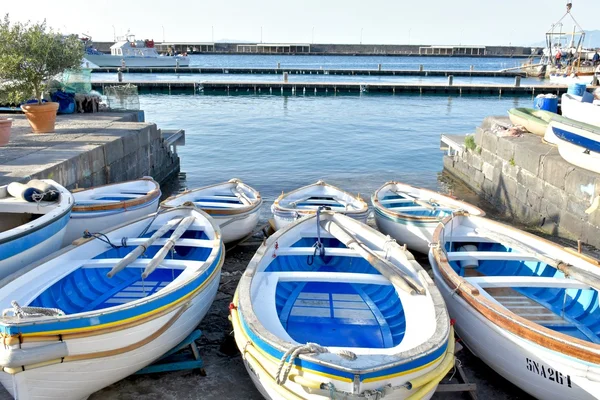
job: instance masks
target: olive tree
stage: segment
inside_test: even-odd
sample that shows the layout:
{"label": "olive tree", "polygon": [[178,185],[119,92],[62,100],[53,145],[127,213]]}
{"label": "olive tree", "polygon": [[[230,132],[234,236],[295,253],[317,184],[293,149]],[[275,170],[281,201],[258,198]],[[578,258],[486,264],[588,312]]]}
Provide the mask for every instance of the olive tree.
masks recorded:
{"label": "olive tree", "polygon": [[67,69],[79,70],[84,53],[84,45],[75,35],[65,36],[47,27],[45,19],[42,23],[11,23],[7,14],[0,22],[0,92],[10,103],[19,103],[35,97],[41,105],[44,91],[48,82],[51,78]]}

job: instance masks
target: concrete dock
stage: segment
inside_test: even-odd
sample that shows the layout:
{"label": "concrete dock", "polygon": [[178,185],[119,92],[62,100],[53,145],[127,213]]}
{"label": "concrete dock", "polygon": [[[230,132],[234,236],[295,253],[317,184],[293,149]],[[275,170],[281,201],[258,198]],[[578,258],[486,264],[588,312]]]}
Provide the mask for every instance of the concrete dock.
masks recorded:
{"label": "concrete dock", "polygon": [[[179,74],[272,74],[281,75],[285,72],[291,75],[338,75],[361,76],[401,76],[444,77],[450,76],[465,77],[514,77],[518,76],[525,77],[526,73],[513,71],[438,70],[415,70],[373,69],[339,69],[307,68],[237,68],[195,67],[131,67],[119,68],[125,73]],[[102,67],[92,69],[92,73],[118,73],[118,67]]]}
{"label": "concrete dock", "polygon": [[[9,144],[0,148],[0,186],[15,181],[24,182],[34,178],[50,178],[70,189],[77,187],[88,187],[134,179],[144,176],[152,176],[160,182],[179,172],[179,157],[171,150],[170,145],[176,145],[165,140],[156,125],[144,122],[139,112],[112,112],[108,113],[58,115],[55,133],[45,134],[31,134],[31,129],[24,115],[20,114],[1,115],[14,119]],[[168,132],[169,141],[172,133]]]}
{"label": "concrete dock", "polygon": [[542,137],[527,133],[517,137],[496,135],[502,126],[510,126],[510,120],[505,117],[487,117],[474,134],[475,148],[468,149],[465,145],[465,136],[443,135],[442,140],[448,149],[448,155],[444,157],[444,169],[457,177],[496,207],[498,211],[513,220],[551,235],[574,240],[578,240],[600,249],[600,209],[593,209],[594,200],[600,195],[600,177],[596,173],[574,166],[563,159],[558,152],[556,147],[542,142]]}
{"label": "concrete dock", "polygon": [[105,87],[110,86],[132,84],[137,86],[140,93],[187,94],[205,93],[250,94],[284,94],[288,95],[317,94],[372,93],[403,94],[443,94],[466,95],[490,95],[494,96],[513,95],[532,96],[549,93],[560,95],[567,92],[567,86],[561,85],[531,85],[487,84],[424,84],[420,83],[412,84],[379,83],[341,82],[305,82],[257,81],[211,81],[193,82],[171,81],[155,81],[125,82],[121,83],[106,81],[92,82],[92,89],[103,92]]}

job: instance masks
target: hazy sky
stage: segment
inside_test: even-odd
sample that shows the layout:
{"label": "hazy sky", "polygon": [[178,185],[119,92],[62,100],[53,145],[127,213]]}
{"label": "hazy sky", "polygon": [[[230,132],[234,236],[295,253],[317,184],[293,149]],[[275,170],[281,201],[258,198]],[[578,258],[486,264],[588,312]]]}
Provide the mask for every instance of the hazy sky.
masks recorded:
{"label": "hazy sky", "polygon": [[[261,33],[263,42],[284,42],[311,43],[314,26],[314,43],[360,43],[362,29],[362,42],[369,44],[419,43],[424,44],[456,44],[525,45],[544,40],[544,34],[565,12],[566,0],[412,0],[283,0],[172,0],[101,0],[97,1],[67,0],[54,1],[42,0],[21,1],[1,0],[0,13],[8,12],[13,20],[25,21],[29,19],[35,21],[46,18],[50,26],[67,33],[88,33],[97,41],[113,40],[113,25],[118,36],[130,30],[138,39],[153,38],[160,42],[164,38],[168,41],[192,41],[233,40],[261,41]],[[600,29],[600,0],[573,0],[573,15],[585,30]]]}

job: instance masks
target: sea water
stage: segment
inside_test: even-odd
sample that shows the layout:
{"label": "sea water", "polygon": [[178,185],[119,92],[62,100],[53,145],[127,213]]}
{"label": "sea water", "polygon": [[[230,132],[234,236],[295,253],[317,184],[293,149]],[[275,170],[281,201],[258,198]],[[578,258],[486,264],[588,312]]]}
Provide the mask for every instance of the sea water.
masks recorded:
{"label": "sea water", "polygon": [[445,183],[441,178],[443,153],[440,149],[440,134],[471,134],[485,117],[491,115],[507,115],[507,110],[513,107],[527,106],[533,101],[529,97],[402,95],[353,94],[349,95],[293,95],[141,95],[140,103],[148,121],[155,122],[160,128],[180,128],[186,131],[186,145],[178,148],[182,171],[186,175],[183,186],[193,188],[238,178],[259,190],[268,204],[282,192],[315,182],[320,179],[367,198],[386,181],[395,180],[436,190],[445,190]]}

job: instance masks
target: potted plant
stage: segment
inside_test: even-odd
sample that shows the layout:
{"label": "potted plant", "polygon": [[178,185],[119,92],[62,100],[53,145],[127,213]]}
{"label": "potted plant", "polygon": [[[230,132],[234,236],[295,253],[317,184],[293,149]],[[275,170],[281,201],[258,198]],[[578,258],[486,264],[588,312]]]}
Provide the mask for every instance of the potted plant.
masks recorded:
{"label": "potted plant", "polygon": [[18,104],[35,97],[37,102],[20,106],[28,119],[32,128],[35,133],[45,133],[54,131],[58,103],[52,102],[43,102],[43,96],[48,82],[51,78],[67,69],[79,70],[83,56],[84,45],[75,35],[65,36],[48,28],[45,21],[38,23],[10,23],[8,13],[0,23],[0,81],[3,81],[2,88],[10,102]]}

